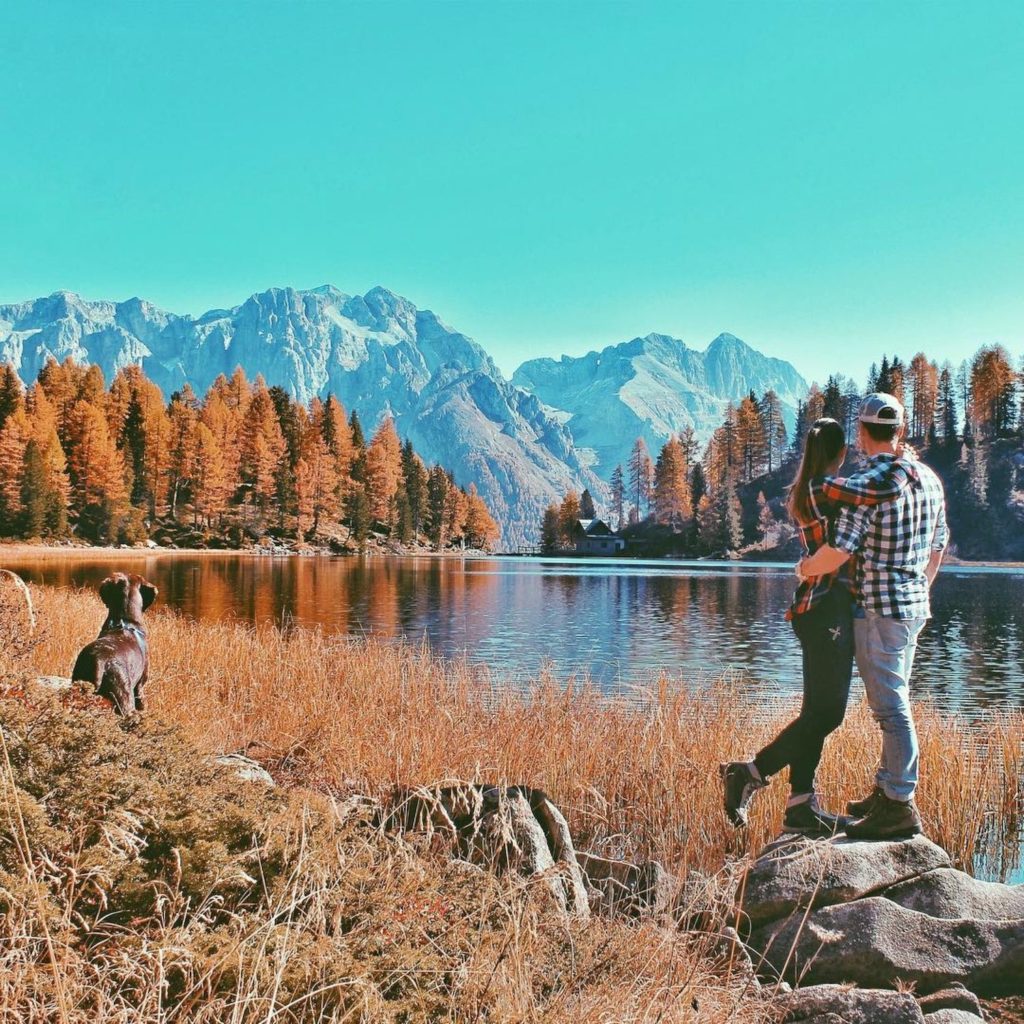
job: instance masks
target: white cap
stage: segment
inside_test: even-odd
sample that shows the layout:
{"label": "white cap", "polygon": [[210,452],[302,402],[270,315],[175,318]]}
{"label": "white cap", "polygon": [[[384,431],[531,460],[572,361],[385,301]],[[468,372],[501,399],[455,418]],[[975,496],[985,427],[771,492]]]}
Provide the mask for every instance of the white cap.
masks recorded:
{"label": "white cap", "polygon": [[876,392],[866,396],[861,403],[858,417],[861,422],[878,424],[899,426],[903,424],[905,416],[904,406],[895,397],[887,393],[880,393]]}

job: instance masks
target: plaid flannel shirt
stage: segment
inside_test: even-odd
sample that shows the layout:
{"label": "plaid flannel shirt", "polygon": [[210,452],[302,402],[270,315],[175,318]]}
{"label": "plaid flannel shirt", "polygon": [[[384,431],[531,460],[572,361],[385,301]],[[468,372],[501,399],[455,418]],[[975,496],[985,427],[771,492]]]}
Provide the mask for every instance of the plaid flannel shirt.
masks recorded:
{"label": "plaid flannel shirt", "polygon": [[[859,603],[865,610],[896,619],[922,619],[930,617],[929,584],[925,571],[933,552],[944,550],[949,540],[942,483],[930,467],[915,462],[918,485],[906,488],[892,501],[877,507],[845,508],[835,526],[835,546],[857,556],[855,583]],[[868,472],[884,473],[896,460],[894,455],[882,454],[870,459]]]}
{"label": "plaid flannel shirt", "polygon": [[[849,477],[819,477],[810,481],[810,504],[814,517],[810,523],[799,526],[799,534],[805,553],[811,555],[834,539],[834,527],[838,515],[843,508],[874,508],[897,497],[907,486],[916,482],[917,472],[914,463],[904,458],[892,458]],[[856,570],[852,559],[833,573],[800,581],[786,618],[790,620],[797,615],[805,613],[818,604],[834,585],[845,586],[857,595]]]}

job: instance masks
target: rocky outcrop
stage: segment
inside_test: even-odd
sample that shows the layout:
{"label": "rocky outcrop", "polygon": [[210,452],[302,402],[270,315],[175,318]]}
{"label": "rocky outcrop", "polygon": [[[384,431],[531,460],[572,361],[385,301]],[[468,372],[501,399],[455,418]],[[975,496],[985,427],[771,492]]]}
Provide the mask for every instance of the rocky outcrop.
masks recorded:
{"label": "rocky outcrop", "polygon": [[869,1024],[923,1024],[925,1016],[912,994],[880,990],[861,990],[839,985],[816,985],[793,991],[782,998],[779,1005],[782,1012],[782,1024]]}
{"label": "rocky outcrop", "polygon": [[[891,988],[912,983],[919,993],[932,992],[957,981],[984,996],[1024,993],[1024,887],[981,882],[951,867],[945,851],[921,836],[907,842],[858,842],[842,837],[826,842],[792,838],[769,846],[748,871],[741,889],[739,921],[762,972],[806,985],[854,983],[862,987]],[[971,1012],[970,1006],[946,1005],[935,1009]]]}
{"label": "rocky outcrop", "polygon": [[505,874],[514,873],[546,888],[565,916],[586,920],[590,913],[589,893],[564,816],[542,791],[523,786],[506,787],[467,784],[454,786],[408,790],[397,794],[385,819],[385,826],[413,831],[432,831],[448,838],[462,860]]}
{"label": "rocky outcrop", "polygon": [[657,862],[633,863],[603,858],[594,854],[577,853],[577,861],[592,895],[591,902],[592,908],[605,914],[637,917],[669,910],[677,891],[677,880]]}
{"label": "rocky outcrop", "polygon": [[793,837],[782,838],[764,849],[743,883],[741,907],[751,929],[811,907],[820,907],[852,901],[939,868],[950,868],[950,860],[945,851],[924,837],[920,836],[907,842],[891,843],[857,842],[842,837],[828,843],[813,842]]}

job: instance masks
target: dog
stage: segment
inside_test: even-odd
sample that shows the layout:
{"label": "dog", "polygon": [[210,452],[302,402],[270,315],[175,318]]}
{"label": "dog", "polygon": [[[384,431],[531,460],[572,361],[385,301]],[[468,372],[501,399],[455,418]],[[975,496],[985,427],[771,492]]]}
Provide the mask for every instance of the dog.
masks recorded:
{"label": "dog", "polygon": [[142,623],[143,612],[151,606],[158,594],[158,589],[140,575],[117,572],[103,581],[99,588],[99,595],[109,611],[97,639],[88,644],[78,655],[72,674],[72,681],[90,682],[97,694],[110,702],[117,714],[123,716],[145,710],[144,689],[148,679],[149,665],[147,635]]}

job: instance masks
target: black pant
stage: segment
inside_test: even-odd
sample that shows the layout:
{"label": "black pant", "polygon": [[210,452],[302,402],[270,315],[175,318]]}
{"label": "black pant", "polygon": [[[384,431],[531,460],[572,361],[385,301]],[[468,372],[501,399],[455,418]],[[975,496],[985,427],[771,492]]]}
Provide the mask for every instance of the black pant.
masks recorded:
{"label": "black pant", "polygon": [[803,701],[799,716],[783,729],[776,738],[757,754],[754,764],[765,780],[788,764],[792,791],[796,793],[813,792],[814,779],[826,736],[840,725],[844,718],[850,689],[854,650],[853,621],[853,600],[844,586],[834,585],[820,603],[810,610],[793,618],[793,626],[802,648],[803,678]]}

